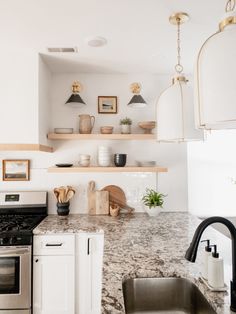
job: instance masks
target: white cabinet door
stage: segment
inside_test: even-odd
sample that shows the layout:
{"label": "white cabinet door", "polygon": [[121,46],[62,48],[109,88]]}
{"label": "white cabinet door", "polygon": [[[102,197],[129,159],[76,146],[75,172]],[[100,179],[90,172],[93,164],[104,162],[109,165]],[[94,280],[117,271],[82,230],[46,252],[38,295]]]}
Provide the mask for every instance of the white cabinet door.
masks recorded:
{"label": "white cabinet door", "polygon": [[99,234],[81,233],[76,235],[76,286],[75,290],[76,308],[76,314],[101,314],[101,300],[102,278],[103,252],[104,241],[104,237],[103,233]]}
{"label": "white cabinet door", "polygon": [[74,314],[74,291],[75,293],[74,284],[74,273],[74,256],[34,256],[33,261],[33,314]]}

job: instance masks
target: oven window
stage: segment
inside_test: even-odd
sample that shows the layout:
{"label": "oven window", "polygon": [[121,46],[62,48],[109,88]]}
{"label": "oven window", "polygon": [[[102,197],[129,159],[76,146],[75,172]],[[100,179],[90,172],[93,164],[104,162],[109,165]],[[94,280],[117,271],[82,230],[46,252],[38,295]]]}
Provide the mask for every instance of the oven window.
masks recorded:
{"label": "oven window", "polygon": [[18,294],[20,290],[19,284],[20,270],[19,272],[20,266],[19,268],[20,261],[20,257],[0,257],[0,294]]}

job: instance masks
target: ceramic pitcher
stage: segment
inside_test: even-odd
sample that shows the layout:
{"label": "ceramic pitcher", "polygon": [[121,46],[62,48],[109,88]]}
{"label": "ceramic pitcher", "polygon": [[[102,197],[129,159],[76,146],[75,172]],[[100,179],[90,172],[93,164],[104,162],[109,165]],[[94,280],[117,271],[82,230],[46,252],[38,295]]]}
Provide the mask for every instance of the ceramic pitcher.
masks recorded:
{"label": "ceramic pitcher", "polygon": [[95,117],[88,114],[81,114],[83,115],[79,115],[79,133],[84,134],[91,134],[95,121]]}

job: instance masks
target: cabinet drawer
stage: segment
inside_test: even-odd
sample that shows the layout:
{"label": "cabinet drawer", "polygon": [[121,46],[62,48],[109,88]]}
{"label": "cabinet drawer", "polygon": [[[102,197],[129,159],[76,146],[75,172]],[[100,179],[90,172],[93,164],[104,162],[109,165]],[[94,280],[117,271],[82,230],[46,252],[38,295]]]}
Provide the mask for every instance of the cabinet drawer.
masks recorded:
{"label": "cabinet drawer", "polygon": [[33,241],[34,245],[33,250],[33,254],[36,255],[67,255],[74,255],[75,251],[75,235],[62,234],[60,235],[38,235],[34,236]]}

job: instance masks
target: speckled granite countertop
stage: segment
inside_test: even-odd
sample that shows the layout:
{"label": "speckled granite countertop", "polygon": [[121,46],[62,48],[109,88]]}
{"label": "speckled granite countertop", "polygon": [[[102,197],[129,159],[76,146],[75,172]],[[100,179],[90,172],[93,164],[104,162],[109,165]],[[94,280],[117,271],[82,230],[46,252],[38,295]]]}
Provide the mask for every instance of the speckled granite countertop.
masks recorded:
{"label": "speckled granite countertop", "polygon": [[[67,233],[78,232],[100,232],[104,231],[105,236],[104,253],[103,283],[102,300],[102,314],[125,314],[122,291],[122,281],[128,278],[141,277],[181,277],[188,278],[195,283],[204,294],[215,310],[220,314],[227,314],[231,313],[229,306],[229,297],[227,292],[219,293],[209,291],[199,279],[199,272],[201,260],[201,252],[204,247],[200,248],[196,263],[190,263],[184,259],[185,252],[191,242],[193,233],[200,222],[197,218],[187,213],[166,212],[162,212],[158,217],[149,217],[145,214],[123,215],[117,218],[106,216],[71,215],[67,218],[60,219],[57,215],[49,215],[34,231],[35,234]],[[213,242],[218,244],[219,249],[226,258],[225,263],[226,274],[225,279],[226,284],[229,285],[231,263],[230,240],[210,227],[208,227],[204,233],[203,238],[210,238]]]}

